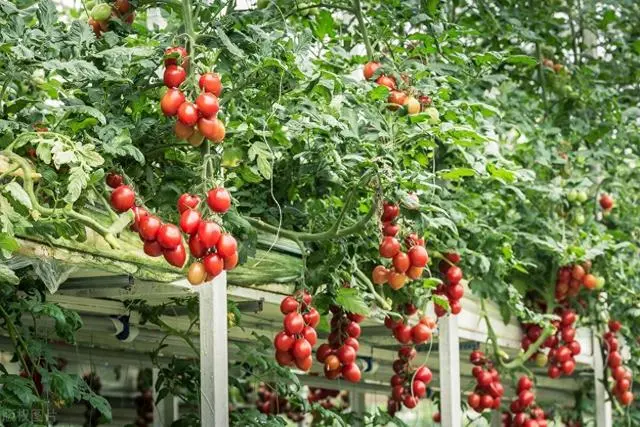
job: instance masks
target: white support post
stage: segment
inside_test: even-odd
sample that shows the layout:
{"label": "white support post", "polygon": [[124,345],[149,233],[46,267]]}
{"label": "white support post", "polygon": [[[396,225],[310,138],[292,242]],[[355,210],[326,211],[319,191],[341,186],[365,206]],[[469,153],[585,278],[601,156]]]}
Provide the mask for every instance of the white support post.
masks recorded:
{"label": "white support post", "polygon": [[[361,391],[357,390],[352,390],[349,397],[350,403],[353,413],[357,414],[359,417],[363,417],[366,412],[365,393]],[[361,426],[364,424],[361,422],[357,422],[354,426]]]}
{"label": "white support post", "polygon": [[460,360],[457,316],[449,314],[439,319],[439,352],[441,415],[441,423],[442,427],[460,427],[462,420],[460,386]]}
{"label": "white support post", "polygon": [[592,335],[593,345],[593,362],[595,389],[596,427],[612,427],[612,408],[611,401],[607,400],[606,382],[602,381],[607,379],[604,376],[605,368],[605,362],[603,359],[601,346],[595,329]]}
{"label": "white support post", "polygon": [[228,351],[227,328],[227,285],[226,272],[222,272],[211,282],[199,286],[200,334],[200,342],[201,400],[200,404],[201,410],[201,426],[207,426],[225,427],[229,425],[228,406]]}

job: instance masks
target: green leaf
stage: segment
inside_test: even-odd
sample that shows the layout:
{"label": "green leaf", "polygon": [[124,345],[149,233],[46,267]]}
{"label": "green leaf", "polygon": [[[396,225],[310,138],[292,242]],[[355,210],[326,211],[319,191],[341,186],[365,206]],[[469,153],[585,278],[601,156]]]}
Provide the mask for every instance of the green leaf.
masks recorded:
{"label": "green leaf", "polygon": [[438,6],[440,2],[440,0],[427,0],[426,5],[427,13],[432,17],[436,17],[437,13]]}
{"label": "green leaf", "polygon": [[13,270],[4,264],[0,263],[0,284],[4,284],[4,283],[8,284],[15,285],[19,284],[19,279]]}
{"label": "green leaf", "polygon": [[492,164],[488,164],[487,167],[488,172],[494,177],[501,179],[509,183],[515,182],[515,173],[512,172],[506,169],[497,167]]}
{"label": "green leaf", "polygon": [[472,169],[468,168],[456,168],[440,174],[440,178],[447,180],[458,180],[464,177],[476,176],[476,172]]}
{"label": "green leaf", "polygon": [[67,194],[64,198],[65,202],[72,204],[79,199],[80,196],[87,185],[90,177],[84,170],[81,166],[77,166],[70,169],[69,177],[69,181],[67,187]]}
{"label": "green leaf", "polygon": [[55,4],[50,0],[40,0],[38,3],[38,10],[37,14],[38,18],[38,21],[44,30],[47,31],[56,23],[58,19]]}
{"label": "green leaf", "polygon": [[539,62],[536,59],[530,56],[526,55],[512,55],[505,58],[505,62],[512,64],[521,64],[529,66],[535,65]]}
{"label": "green leaf", "polygon": [[357,289],[351,288],[340,288],[336,295],[336,303],[344,308],[345,311],[353,313],[360,314],[367,316],[370,311],[368,306],[359,294]]}
{"label": "green leaf", "polygon": [[221,27],[217,27],[215,31],[216,35],[225,47],[230,53],[238,58],[242,59],[246,58],[244,52],[234,44],[231,41]]}
{"label": "green leaf", "polygon": [[443,283],[442,280],[434,277],[435,278],[427,278],[423,280],[423,287],[426,288],[435,288],[439,285]]}
{"label": "green leaf", "polygon": [[14,200],[30,210],[33,208],[31,201],[27,193],[22,186],[15,181],[13,181],[5,186],[5,192],[8,192]]}
{"label": "green leaf", "polygon": [[92,117],[98,120],[102,125],[106,125],[106,117],[97,109],[93,107],[84,105],[71,105],[65,107],[64,110],[68,115],[74,114],[87,115]]}
{"label": "green leaf", "polygon": [[109,232],[113,234],[119,234],[134,220],[134,216],[133,211],[129,210],[129,211],[123,213],[119,215],[117,220],[113,222],[109,228]]}
{"label": "green leaf", "polygon": [[432,297],[433,302],[439,306],[447,310],[451,309],[450,308],[449,302],[447,298],[444,296],[436,294],[433,294]]}
{"label": "green leaf", "polygon": [[316,18],[316,22],[315,31],[317,38],[321,39],[328,35],[333,37],[335,33],[334,28],[334,21],[332,15],[329,11],[323,9]]}

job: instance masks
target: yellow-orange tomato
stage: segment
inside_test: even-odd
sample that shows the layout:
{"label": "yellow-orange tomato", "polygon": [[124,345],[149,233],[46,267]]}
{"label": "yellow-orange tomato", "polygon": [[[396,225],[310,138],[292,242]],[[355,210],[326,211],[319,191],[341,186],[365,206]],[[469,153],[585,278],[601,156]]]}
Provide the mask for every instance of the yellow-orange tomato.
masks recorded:
{"label": "yellow-orange tomato", "polygon": [[335,355],[329,355],[325,360],[325,369],[328,371],[332,371],[337,370],[340,366],[340,362],[339,358]]}
{"label": "yellow-orange tomato", "polygon": [[380,63],[376,62],[368,62],[364,67],[363,69],[363,73],[366,80],[370,80],[371,78],[374,74],[377,69],[381,66]]}
{"label": "yellow-orange tomato", "polygon": [[381,285],[387,282],[389,272],[387,268],[386,268],[382,265],[377,265],[373,270],[372,275],[372,279],[374,284]]}
{"label": "yellow-orange tomato", "polygon": [[204,136],[197,130],[195,130],[192,135],[188,138],[188,141],[191,146],[196,147],[200,146],[204,140]]}
{"label": "yellow-orange tomato", "polygon": [[407,96],[404,92],[393,90],[390,94],[388,98],[388,103],[393,104],[395,104],[399,106],[404,105],[407,101]]}
{"label": "yellow-orange tomato", "polygon": [[392,289],[397,290],[401,289],[405,285],[407,278],[406,274],[395,272],[397,271],[391,271],[389,274],[388,279],[389,285],[390,285]]}
{"label": "yellow-orange tomato", "polygon": [[407,270],[406,275],[413,280],[417,280],[421,278],[424,269],[425,268],[412,266]]}
{"label": "yellow-orange tomato", "polygon": [[174,131],[175,131],[175,135],[180,139],[187,139],[191,137],[194,132],[194,128],[195,127],[186,125],[179,121],[176,121]]}
{"label": "yellow-orange tomato", "polygon": [[412,96],[407,99],[405,104],[406,106],[407,112],[409,115],[413,115],[419,113],[421,109],[421,106],[419,101],[413,97]]}
{"label": "yellow-orange tomato", "polygon": [[205,279],[207,274],[203,264],[199,262],[193,262],[189,268],[187,276],[189,282],[193,285],[199,285],[203,283]]}

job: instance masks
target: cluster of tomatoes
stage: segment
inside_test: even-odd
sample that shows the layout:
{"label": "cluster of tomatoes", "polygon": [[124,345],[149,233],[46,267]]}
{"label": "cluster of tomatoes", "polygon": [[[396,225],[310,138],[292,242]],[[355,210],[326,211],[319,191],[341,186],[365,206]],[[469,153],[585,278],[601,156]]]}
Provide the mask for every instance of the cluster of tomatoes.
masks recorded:
{"label": "cluster of tomatoes", "polygon": [[302,412],[294,410],[288,400],[274,392],[270,387],[263,383],[260,383],[257,394],[256,406],[259,412],[268,415],[286,414],[288,418],[295,422],[300,422],[304,419],[304,415]]}
{"label": "cluster of tomatoes", "polygon": [[218,119],[219,103],[218,98],[223,90],[220,76],[214,73],[206,73],[200,76],[198,83],[201,90],[194,103],[187,100],[185,94],[180,90],[180,86],[186,81],[189,64],[188,52],[182,47],[170,47],[165,52],[165,69],[163,79],[165,85],[168,89],[161,99],[161,110],[165,116],[177,116],[174,132],[178,138],[186,140],[194,147],[201,145],[205,138],[215,143],[221,143],[225,136],[225,125]]}
{"label": "cluster of tomatoes", "polygon": [[629,406],[635,397],[631,391],[632,381],[632,375],[630,370],[623,366],[623,360],[619,350],[619,343],[616,335],[620,330],[622,325],[619,321],[613,320],[608,323],[609,331],[605,333],[603,337],[605,346],[605,350],[607,354],[607,364],[610,370],[615,383],[611,391],[622,405]]}
{"label": "cluster of tomatoes", "polygon": [[384,321],[385,326],[392,331],[393,335],[398,342],[404,345],[412,343],[417,345],[426,343],[432,338],[432,331],[436,326],[436,322],[428,316],[421,316],[413,326],[409,325],[410,318],[418,312],[417,308],[413,304],[409,303],[404,305],[404,312],[406,316],[399,320],[395,320],[391,317],[387,316]]}
{"label": "cluster of tomatoes", "polygon": [[[443,283],[438,286],[434,293],[446,297],[449,303],[450,310],[452,314],[456,315],[460,313],[462,309],[461,299],[464,294],[464,286],[460,283],[463,277],[463,270],[457,265],[461,259],[460,254],[451,252],[453,253],[444,253],[444,257],[439,264],[439,270],[443,279]],[[438,317],[444,316],[448,311],[439,304],[435,304],[435,312]]]}
{"label": "cluster of tomatoes", "polygon": [[128,24],[132,24],[135,18],[135,11],[129,0],[115,0],[112,6],[107,3],[100,3],[94,6],[89,14],[90,16],[88,23],[97,37],[101,37],[102,33],[109,30],[109,22],[112,18],[116,18]]}
{"label": "cluster of tomatoes", "polygon": [[[383,74],[379,74],[375,81],[378,85],[385,86],[390,90],[390,93],[387,101],[391,106],[392,109],[397,109],[403,107],[410,116],[418,113],[422,110],[422,105],[430,106],[432,100],[427,96],[420,96],[418,100],[411,94],[401,90],[398,90],[396,79],[392,76]],[[383,66],[378,62],[368,62],[363,69],[363,74],[366,80],[371,80],[379,69]],[[407,81],[403,76],[403,80]]]}
{"label": "cluster of tomatoes", "polygon": [[467,402],[472,409],[477,412],[481,412],[487,409],[497,409],[500,407],[501,399],[504,394],[504,388],[500,380],[499,372],[493,367],[493,363],[485,357],[484,353],[476,350],[470,354],[470,360],[473,365],[472,373],[477,383],[475,389],[468,397]]}
{"label": "cluster of tomatoes", "polygon": [[516,390],[517,394],[510,406],[511,413],[507,412],[503,413],[502,418],[502,423],[503,427],[547,427],[546,415],[543,409],[535,406],[535,395],[532,389],[534,384],[531,379],[525,375],[519,378]]}
{"label": "cluster of tomatoes", "polygon": [[336,306],[332,306],[331,309],[333,316],[330,323],[331,331],[328,337],[328,342],[319,346],[316,352],[316,356],[318,361],[324,364],[324,375],[329,379],[335,379],[341,377],[351,382],[359,382],[361,378],[361,374],[360,369],[356,363],[357,353],[359,349],[359,344],[358,339],[361,333],[360,323],[366,318],[362,315],[354,313],[348,313]]}
{"label": "cluster of tomatoes", "polygon": [[556,329],[555,333],[547,338],[543,344],[543,347],[551,348],[548,354],[548,360],[550,363],[548,370],[548,376],[551,378],[557,378],[563,375],[571,375],[574,371],[576,366],[575,357],[581,353],[581,347],[579,343],[576,339],[576,331],[575,324],[577,320],[576,312],[572,309],[559,307],[554,312],[560,316],[560,320],[552,321],[553,325]]}
{"label": "cluster of tomatoes", "polygon": [[400,212],[399,205],[385,201],[381,218],[383,225],[383,238],[379,248],[380,257],[392,259],[392,265],[388,268],[383,265],[376,266],[372,272],[372,282],[378,285],[388,283],[392,289],[398,290],[404,287],[408,279],[417,280],[422,277],[423,270],[429,261],[429,256],[424,244],[424,239],[420,238],[414,233],[409,234],[404,240],[406,252],[402,250],[402,245],[396,237],[401,229],[396,222]]}
{"label": "cluster of tomatoes", "polygon": [[317,341],[317,333],[315,328],[320,321],[320,313],[311,305],[312,297],[307,291],[302,291],[286,297],[281,301],[280,310],[284,317],[283,322],[284,330],[279,332],[274,339],[274,346],[276,350],[275,358],[281,366],[291,366],[295,364],[301,371],[308,371],[312,365],[312,349]]}
{"label": "cluster of tomatoes", "polygon": [[590,290],[601,289],[604,285],[604,278],[598,277],[590,273],[591,267],[591,262],[587,261],[581,264],[576,264],[560,267],[557,275],[555,293],[556,300],[563,301],[568,297],[575,297],[583,287]]}
{"label": "cluster of tomatoes", "polygon": [[404,346],[399,349],[398,354],[399,358],[394,361],[393,368],[395,373],[391,378],[390,383],[392,388],[391,392],[391,396],[387,403],[387,411],[392,416],[404,406],[410,410],[416,407],[420,399],[424,398],[427,393],[427,388],[433,377],[431,370],[427,366],[423,365],[416,368],[411,365],[411,361],[416,357],[417,353],[413,346]]}
{"label": "cluster of tomatoes", "polygon": [[311,403],[317,403],[326,409],[342,408],[348,406],[349,402],[349,391],[332,390],[321,388],[309,387],[308,401]]}
{"label": "cluster of tomatoes", "polygon": [[563,70],[564,66],[562,64],[558,63],[554,63],[554,61],[548,58],[544,58],[543,61],[543,65],[557,73]]}

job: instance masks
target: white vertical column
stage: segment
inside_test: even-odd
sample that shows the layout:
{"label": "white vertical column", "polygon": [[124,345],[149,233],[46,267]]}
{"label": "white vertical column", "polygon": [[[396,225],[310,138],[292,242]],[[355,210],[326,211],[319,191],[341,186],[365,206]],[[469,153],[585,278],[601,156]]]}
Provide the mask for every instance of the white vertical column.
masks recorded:
{"label": "white vertical column", "polygon": [[460,427],[462,420],[460,386],[460,365],[459,344],[457,316],[448,314],[439,320],[439,366],[441,408],[441,427]]}
{"label": "white vertical column", "polygon": [[606,379],[604,375],[605,369],[605,362],[603,359],[602,348],[595,329],[592,333],[593,349],[593,362],[595,389],[596,427],[612,427],[612,407],[611,402],[607,400],[608,397],[606,389]]}
{"label": "white vertical column", "polygon": [[229,425],[228,408],[228,352],[227,329],[227,287],[226,272],[224,271],[211,282],[199,286],[200,338],[201,403],[201,426],[208,426],[224,427]]}
{"label": "white vertical column", "polygon": [[[357,390],[352,390],[349,397],[350,403],[353,413],[357,414],[359,417],[363,417],[366,412],[365,393],[361,391]],[[357,422],[354,426],[361,426],[364,424],[361,422]]]}

